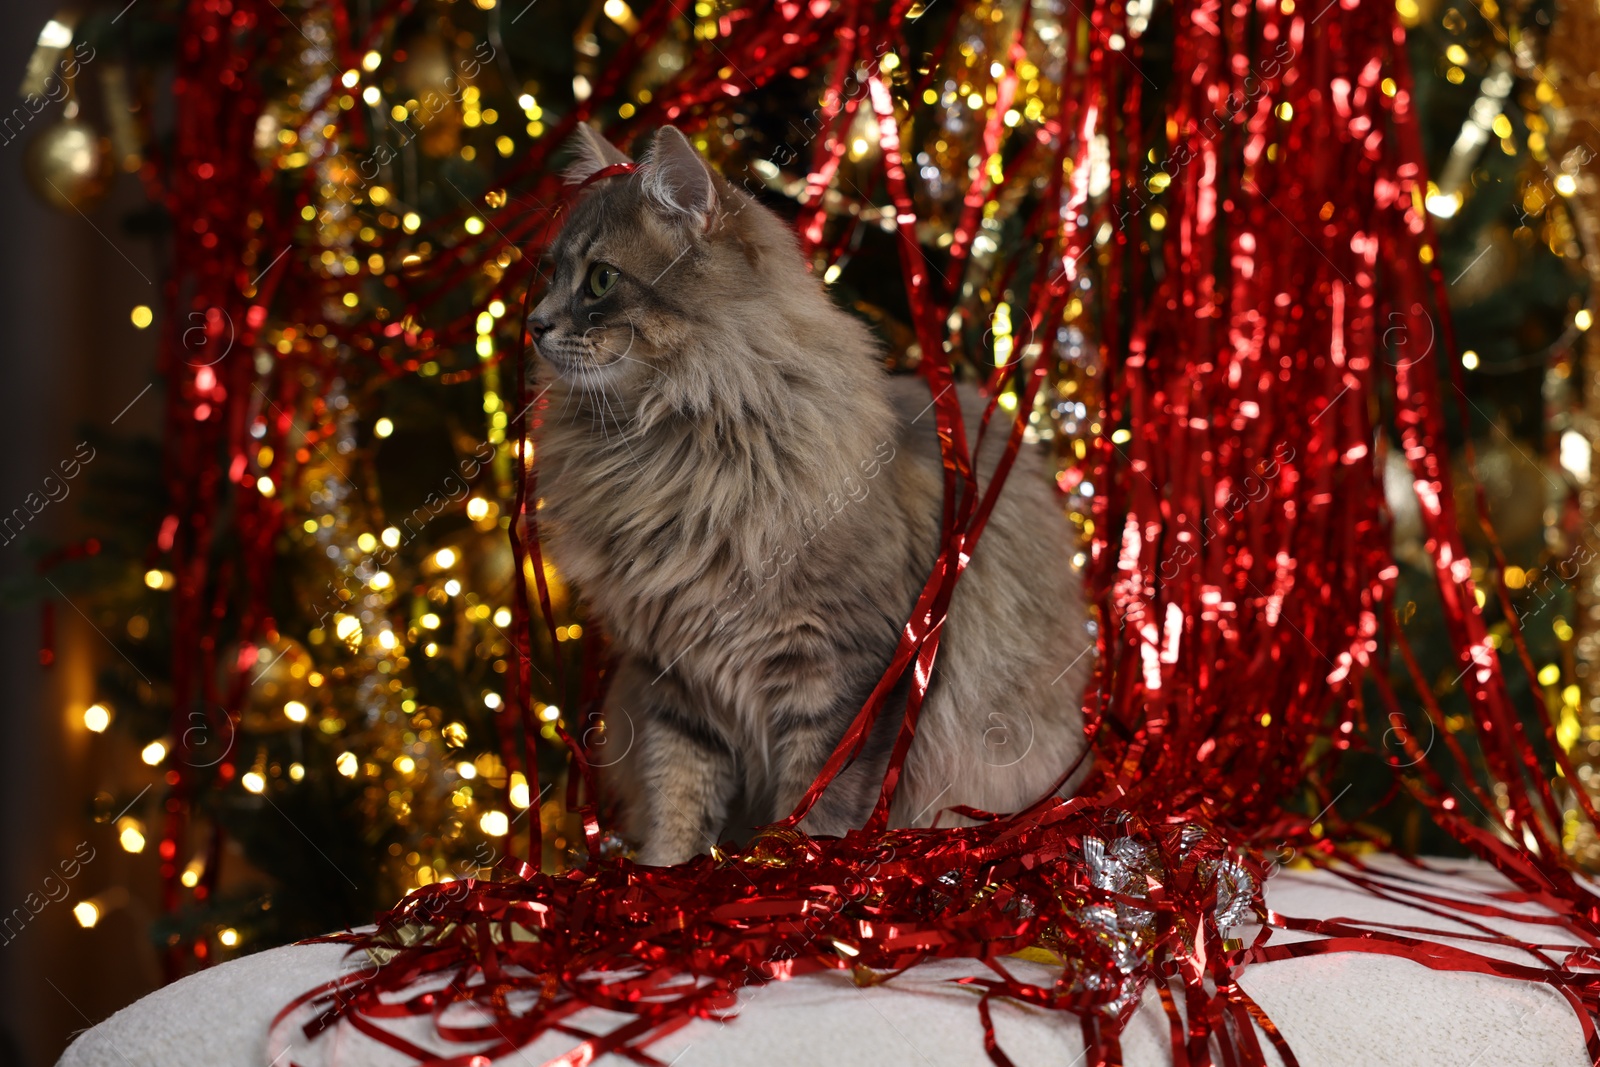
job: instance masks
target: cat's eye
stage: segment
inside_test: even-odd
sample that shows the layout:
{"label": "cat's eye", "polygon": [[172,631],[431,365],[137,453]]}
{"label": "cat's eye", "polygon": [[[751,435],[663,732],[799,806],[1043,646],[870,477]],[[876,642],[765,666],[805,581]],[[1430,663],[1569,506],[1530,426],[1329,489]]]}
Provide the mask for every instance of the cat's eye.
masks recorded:
{"label": "cat's eye", "polygon": [[603,297],[612,289],[620,278],[620,271],[606,263],[595,263],[591,268],[588,275],[587,286],[590,293],[595,297]]}

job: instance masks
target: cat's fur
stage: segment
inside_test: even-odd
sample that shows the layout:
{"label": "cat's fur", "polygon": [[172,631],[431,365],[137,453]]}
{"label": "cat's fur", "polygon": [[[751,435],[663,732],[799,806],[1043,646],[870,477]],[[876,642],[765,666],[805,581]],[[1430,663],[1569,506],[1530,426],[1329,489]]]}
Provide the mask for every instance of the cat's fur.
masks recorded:
{"label": "cat's fur", "polygon": [[[635,173],[602,178],[579,193],[553,250],[554,276],[528,323],[539,350],[536,387],[549,392],[537,435],[543,530],[552,559],[603,620],[619,655],[605,710],[606,744],[596,749],[607,787],[618,791],[642,863],[676,863],[716,842],[737,806],[756,825],[792,811],[885,668],[937,551],[943,480],[929,392],[921,378],[889,378],[867,327],[832,304],[781,220],[708,168],[678,130],[667,126]],[[934,676],[892,811],[894,823],[927,825],[950,804],[1009,812],[1040,797],[1084,748],[1079,702],[1092,661],[1090,636],[1068,528],[1037,455],[1021,456],[951,604]],[[802,828],[833,835],[861,825],[872,808],[905,701],[901,684],[863,756],[830,787]],[[576,183],[626,156],[585,127],[568,178]],[[977,465],[985,481],[1005,438],[1005,423],[994,426]],[[596,299],[589,282],[596,263],[619,271],[613,287]],[[962,397],[970,436],[982,408]]]}

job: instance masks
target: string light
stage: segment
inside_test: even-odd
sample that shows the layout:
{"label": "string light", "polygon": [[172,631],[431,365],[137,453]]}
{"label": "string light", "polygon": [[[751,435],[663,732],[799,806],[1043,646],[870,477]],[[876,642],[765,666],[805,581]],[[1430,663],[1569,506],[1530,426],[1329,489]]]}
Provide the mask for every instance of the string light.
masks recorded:
{"label": "string light", "polygon": [[1460,194],[1432,192],[1427,196],[1425,202],[1428,212],[1437,217],[1447,219],[1453,217],[1458,211],[1461,205]]}
{"label": "string light", "polygon": [[146,841],[143,832],[143,828],[139,821],[130,817],[124,817],[118,821],[118,840],[121,847],[129,853],[139,853],[143,851]]}
{"label": "string light", "polygon": [[198,885],[204,870],[203,861],[197,857],[189,862],[185,867],[180,876],[180,883],[187,888],[193,888]]}
{"label": "string light", "polygon": [[104,732],[112,721],[112,712],[104,704],[96,703],[85,709],[82,716],[85,727],[92,732],[97,733]]}

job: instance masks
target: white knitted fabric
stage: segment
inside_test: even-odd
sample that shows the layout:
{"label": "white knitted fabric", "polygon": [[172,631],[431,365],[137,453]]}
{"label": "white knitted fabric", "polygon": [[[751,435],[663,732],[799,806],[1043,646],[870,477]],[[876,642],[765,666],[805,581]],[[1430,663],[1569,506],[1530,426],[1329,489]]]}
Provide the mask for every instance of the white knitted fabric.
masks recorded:
{"label": "white knitted fabric", "polygon": [[[1410,961],[1372,954],[1340,953],[1250,967],[1241,984],[1276,1023],[1304,1067],[1584,1067],[1587,1063],[1578,1023],[1566,1002],[1550,989],[1494,977],[1436,972]],[[695,1021],[652,1047],[651,1053],[674,1067],[796,1067],[825,1064],[835,1067],[979,1067],[987,1064],[974,993],[946,979],[989,972],[969,960],[930,963],[880,986],[860,989],[842,974],[817,975],[746,990],[734,1020],[724,1024]],[[153,993],[82,1034],[63,1056],[59,1067],[262,1067],[270,1061],[268,1023],[293,998],[341,972],[343,948],[319,944],[270,950],[212,968]],[[1370,896],[1325,872],[1281,872],[1267,884],[1268,907],[1292,917],[1365,919],[1440,929],[1445,920]],[[1001,1002],[993,1014],[1001,1047],[1019,1067],[1082,1063],[1079,1021],[1070,1015]],[[308,1047],[295,1026],[286,1026],[276,1037],[297,1039],[275,1066],[400,1067],[407,1059],[346,1027]],[[1122,1038],[1126,1067],[1169,1065],[1169,1024],[1152,992]],[[1454,875],[1433,878],[1457,894],[1504,887],[1503,881],[1481,864],[1448,864]],[[571,1048],[574,1039],[554,1035],[496,1063],[539,1065]],[[1560,942],[1548,926],[1500,922],[1497,927],[1526,942]],[[399,1029],[409,1040],[453,1055],[472,1050],[429,1041],[426,1022]],[[573,1020],[590,1031],[604,1031],[626,1017],[594,1009]],[[1005,965],[1020,977],[1048,983],[1049,968],[1013,958]],[[1512,961],[1520,958],[1516,950],[1456,942]],[[632,1061],[607,1056],[600,1063],[613,1067]],[[1301,939],[1277,932],[1274,943]]]}

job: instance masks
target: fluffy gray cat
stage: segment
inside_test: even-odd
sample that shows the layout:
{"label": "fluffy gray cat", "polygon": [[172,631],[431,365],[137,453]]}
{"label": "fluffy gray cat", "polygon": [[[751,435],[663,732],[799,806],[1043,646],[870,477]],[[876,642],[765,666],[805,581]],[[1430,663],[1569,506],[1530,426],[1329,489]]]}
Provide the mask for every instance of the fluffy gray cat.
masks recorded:
{"label": "fluffy gray cat", "polygon": [[[579,192],[553,249],[553,277],[528,322],[539,352],[536,387],[549,393],[537,434],[543,531],[552,560],[603,621],[618,655],[604,712],[603,787],[619,799],[625,831],[645,864],[680,863],[730,831],[780,818],[794,808],[885,669],[937,553],[943,485],[933,410],[924,380],[888,377],[868,328],[832,304],[782,220],[711,170],[677,129],[663,128],[635,172],[603,177]],[[928,825],[951,804],[1007,813],[1041,797],[1084,749],[1080,699],[1091,665],[1091,639],[1069,530],[1034,448],[1024,450],[953,598],[927,699],[891,812],[894,825]],[[829,789],[801,826],[813,834],[841,834],[864,823],[874,804],[904,705],[904,682],[888,703],[862,755]],[[567,180],[577,184],[628,157],[584,126]],[[996,425],[976,461],[982,482],[993,469],[1008,427]],[[970,436],[982,409],[974,393],[961,398]]]}

